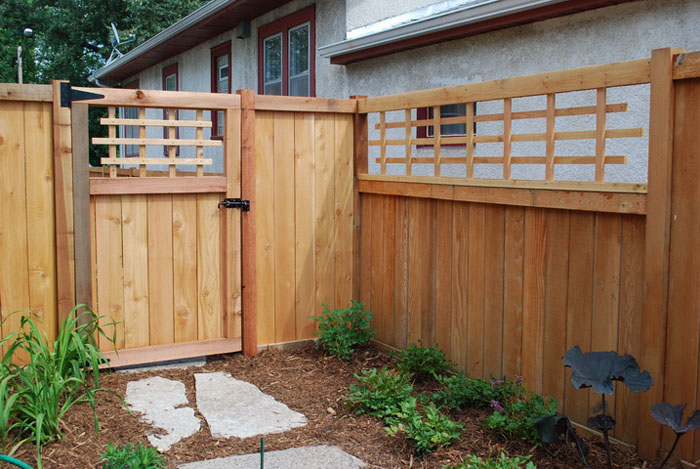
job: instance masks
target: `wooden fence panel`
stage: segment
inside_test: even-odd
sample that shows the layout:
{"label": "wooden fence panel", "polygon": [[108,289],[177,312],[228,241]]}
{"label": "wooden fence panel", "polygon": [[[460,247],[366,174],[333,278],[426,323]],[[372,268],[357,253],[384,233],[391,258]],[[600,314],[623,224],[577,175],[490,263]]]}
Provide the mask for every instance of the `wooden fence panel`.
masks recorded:
{"label": "wooden fence panel", "polygon": [[352,296],[353,260],[353,115],[324,112],[277,112],[258,110],[256,114],[255,148],[256,220],[257,227],[256,260],[258,344],[266,344],[311,338],[315,328],[310,316],[321,313],[326,302],[331,309],[347,307]]}
{"label": "wooden fence panel", "polygon": [[[429,346],[439,337],[439,346],[470,376],[477,377],[521,375],[529,389],[555,397],[563,410],[580,422],[585,422],[590,410],[600,406],[600,397],[573,389],[560,359],[568,348],[579,345],[585,350],[616,350],[621,346],[632,352],[640,350],[641,344],[632,317],[639,313],[642,301],[643,270],[639,268],[644,242],[644,216],[509,206],[362,193],[362,208],[371,207],[368,226],[362,225],[361,253],[371,253],[363,262],[361,281],[369,289],[362,294],[375,316],[373,324],[379,331],[377,339],[399,349],[419,341]],[[402,328],[398,297],[386,302],[385,289],[391,285],[408,284],[407,340],[401,341],[393,330]],[[609,400],[611,413],[635,420],[637,406],[626,401],[626,396]],[[385,214],[388,206],[394,209],[408,203],[405,222],[398,223],[395,210],[391,228],[395,230],[391,243],[387,243]],[[633,441],[636,435],[632,426],[624,425],[615,435],[626,441]],[[406,257],[406,269],[398,269],[385,260]],[[403,238],[408,242],[405,256],[398,240]],[[449,226],[449,240],[444,233]]]}

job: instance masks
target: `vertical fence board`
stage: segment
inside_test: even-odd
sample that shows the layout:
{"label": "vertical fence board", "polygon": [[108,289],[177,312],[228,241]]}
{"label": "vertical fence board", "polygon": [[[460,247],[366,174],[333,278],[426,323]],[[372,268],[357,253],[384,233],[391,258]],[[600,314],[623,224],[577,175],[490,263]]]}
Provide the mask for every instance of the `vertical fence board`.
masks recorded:
{"label": "vertical fence board", "polygon": [[377,331],[376,338],[382,342],[386,342],[387,338],[386,334],[387,322],[386,313],[383,302],[383,290],[385,286],[384,276],[385,270],[384,231],[384,198],[389,196],[383,196],[380,195],[372,197],[372,205],[371,212],[372,216],[371,227],[372,252],[371,253],[371,268],[370,275],[372,280],[370,289],[371,303],[374,314],[373,327]]}
{"label": "vertical fence board", "polygon": [[436,223],[436,263],[437,261],[435,292],[435,340],[441,350],[446,353],[450,353],[450,341],[452,309],[452,271],[453,267],[452,252],[452,242],[453,202],[438,200],[437,204]]}
{"label": "vertical fence board", "polygon": [[[97,305],[99,315],[106,316],[101,321],[107,335],[111,337],[116,330],[116,348],[123,348],[125,344],[124,338],[123,313],[123,270],[122,247],[122,210],[120,197],[99,196],[95,198],[96,236],[97,242],[96,249],[98,270],[96,275],[103,280],[98,283],[98,298]],[[111,347],[104,337],[100,337],[99,342],[101,350],[111,350]],[[105,323],[118,322],[116,326],[105,327]]]}
{"label": "vertical fence board", "polygon": [[472,203],[469,207],[469,238],[467,279],[468,277],[467,302],[467,367],[466,371],[469,376],[475,378],[482,378],[484,373],[483,359],[484,351],[484,318],[485,284],[484,274],[486,261],[484,249],[485,243],[485,204]]}
{"label": "vertical fence board", "polygon": [[455,203],[453,210],[454,214],[452,247],[453,251],[452,260],[453,264],[452,275],[452,308],[451,327],[452,331],[451,344],[451,357],[459,366],[461,370],[466,370],[467,364],[467,301],[468,279],[467,273],[468,265],[469,225],[469,204]]}
{"label": "vertical fence board", "polygon": [[398,347],[403,348],[408,346],[408,238],[409,234],[408,229],[408,204],[406,198],[400,198],[396,199],[395,214],[396,218],[395,225],[396,252],[395,263],[395,281],[393,286],[395,302],[394,306],[395,316],[395,324],[393,329],[391,345]]}
{"label": "vertical fence board", "polygon": [[503,350],[503,314],[504,282],[504,260],[505,212],[503,206],[493,205],[486,205],[486,225],[484,254],[485,258],[485,271],[484,275],[485,283],[484,310],[484,376],[492,375],[496,377],[502,376]]}
{"label": "vertical fence board", "polygon": [[[223,310],[222,306],[221,277],[221,259],[220,226],[219,219],[223,216],[217,205],[220,198],[218,194],[197,194],[197,262],[198,270],[197,274],[198,298],[198,339],[215,339],[221,337],[222,316]],[[172,260],[170,265],[172,269]]]}
{"label": "vertical fence board", "polygon": [[149,327],[148,320],[149,316],[148,303],[148,280],[147,197],[143,195],[123,195],[122,200],[122,234],[124,281],[124,339],[126,348],[142,347],[149,345]]}
{"label": "vertical fence board", "polygon": [[383,285],[381,302],[383,315],[383,325],[384,333],[383,342],[391,345],[392,339],[392,332],[395,322],[394,297],[395,291],[393,287],[395,280],[396,247],[395,208],[396,198],[392,196],[385,196],[383,199],[383,219],[382,223],[383,227],[383,273],[381,281]]}
{"label": "vertical fence board", "polygon": [[[361,237],[360,247],[361,269],[362,274],[360,280],[360,301],[364,304],[365,310],[374,311],[371,299],[371,264],[372,244],[371,240],[372,202],[373,195],[366,194],[362,196],[360,200],[362,217],[360,238]],[[319,270],[318,266],[321,259],[321,251],[319,248],[318,240],[316,246],[317,252],[316,260],[317,268],[317,280],[319,277]],[[321,283],[318,279],[317,282],[317,297],[320,297]],[[371,323],[375,324],[377,320],[375,318]],[[319,235],[317,232],[317,240]]]}
{"label": "vertical fence board", "polygon": [[346,307],[352,298],[353,232],[353,120],[351,115],[336,114],[335,119],[335,144],[334,151],[335,169],[335,232],[336,236],[335,253],[335,302],[338,307]]}
{"label": "vertical fence board", "polygon": [[295,230],[295,279],[296,291],[295,306],[296,338],[310,338],[314,330],[314,323],[310,316],[317,313],[316,306],[314,247],[315,237],[315,201],[314,167],[315,163],[314,144],[314,114],[297,113],[294,118],[294,168],[295,180],[294,189],[295,217],[294,222]]}
{"label": "vertical fence board", "polygon": [[[334,182],[335,166],[334,150],[335,146],[335,124],[333,115],[317,114],[314,121],[314,142],[315,164],[314,182],[315,194],[314,208],[315,220],[315,247],[314,251],[316,296],[316,315],[321,313],[323,304],[327,304],[331,309],[342,306],[335,304],[335,245],[334,232],[335,186]],[[370,236],[371,225],[369,215],[371,196],[362,198],[362,203],[367,205],[363,214],[367,213],[367,218],[363,218],[361,237]],[[362,281],[361,296],[370,308],[370,275],[365,275]],[[371,265],[371,252],[362,252],[362,265],[368,269]],[[361,244],[363,248],[370,249],[372,244],[368,241]]]}
{"label": "vertical fence board", "polygon": [[420,290],[419,294],[421,317],[421,327],[420,338],[424,345],[431,346],[435,343],[435,284],[436,258],[435,253],[436,231],[437,227],[435,223],[436,215],[436,200],[424,200],[421,207],[424,212],[423,218],[427,223],[422,224],[423,228],[422,232],[419,236],[421,241],[420,248],[420,263],[419,270],[414,278],[418,283]]}
{"label": "vertical fence board", "polygon": [[174,341],[177,343],[197,340],[198,334],[197,267],[197,206],[196,195],[186,194],[173,195],[173,263]]}
{"label": "vertical fence board", "polygon": [[542,393],[543,350],[544,334],[544,291],[545,287],[544,276],[545,248],[547,236],[545,210],[537,208],[525,208],[525,215],[524,254],[523,293],[523,323],[522,352],[523,368],[522,373],[526,387],[534,392]]}
{"label": "vertical fence board", "polygon": [[503,349],[503,375],[511,379],[518,375],[522,375],[522,358],[523,284],[524,250],[524,232],[525,212],[522,207],[505,207],[504,263],[504,308],[503,331],[504,340]]}
{"label": "vertical fence board", "polygon": [[24,106],[24,128],[26,163],[26,179],[27,245],[29,285],[29,301],[27,305],[42,321],[40,328],[46,332],[50,342],[55,339],[57,327],[56,306],[56,272],[54,244],[54,207],[53,200],[54,194],[51,153],[52,147],[51,105],[47,103],[34,103],[26,102]]}
{"label": "vertical fence board", "polygon": [[148,246],[149,336],[151,345],[159,345],[170,344],[174,342],[173,287],[172,195],[149,195],[147,203],[148,217]]}

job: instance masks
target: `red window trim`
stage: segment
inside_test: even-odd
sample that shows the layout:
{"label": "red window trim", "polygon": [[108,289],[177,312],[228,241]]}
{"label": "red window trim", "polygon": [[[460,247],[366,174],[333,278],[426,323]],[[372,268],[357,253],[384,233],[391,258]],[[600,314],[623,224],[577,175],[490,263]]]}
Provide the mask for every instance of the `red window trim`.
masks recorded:
{"label": "red window trim", "polygon": [[[221,56],[226,55],[228,56],[229,75],[228,76],[228,93],[231,93],[232,87],[232,79],[231,48],[231,41],[227,41],[223,43],[211,48],[210,72],[211,78],[211,93],[217,93],[217,80],[216,59]],[[212,124],[211,138],[218,140],[223,139],[223,135],[217,135],[216,133],[218,126],[218,114],[216,110],[211,110]]]}
{"label": "red window trim", "polygon": [[[123,85],[122,88],[127,89],[138,89],[140,85],[139,84],[139,79],[137,78]],[[130,147],[134,147],[136,146],[128,145],[124,145],[125,152],[124,157],[130,158],[139,156],[138,151],[134,153],[128,153],[126,152],[126,148]]]}
{"label": "red window trim", "polygon": [[282,34],[282,95],[289,95],[289,81],[288,46],[289,38],[288,36],[289,30],[304,23],[308,22],[310,26],[309,50],[310,62],[310,75],[309,94],[312,98],[316,96],[315,81],[315,58],[316,52],[315,29],[315,4],[278,20],[272,22],[258,28],[258,94],[264,94],[263,59],[264,50],[263,45],[264,39],[275,34]]}
{"label": "red window trim", "polygon": [[[175,74],[175,80],[176,86],[175,91],[179,91],[179,75],[178,64],[177,62],[168,66],[167,66],[162,69],[162,89],[166,91],[166,77],[170,75]],[[168,138],[168,128],[164,126],[163,130],[164,138]],[[164,145],[164,155],[168,156],[168,147]],[[167,112],[164,108],[163,113],[163,119],[167,119]],[[179,129],[176,128],[176,138],[179,138]],[[176,155],[179,155],[179,147],[176,147]],[[178,116],[177,110],[175,116],[176,120]]]}

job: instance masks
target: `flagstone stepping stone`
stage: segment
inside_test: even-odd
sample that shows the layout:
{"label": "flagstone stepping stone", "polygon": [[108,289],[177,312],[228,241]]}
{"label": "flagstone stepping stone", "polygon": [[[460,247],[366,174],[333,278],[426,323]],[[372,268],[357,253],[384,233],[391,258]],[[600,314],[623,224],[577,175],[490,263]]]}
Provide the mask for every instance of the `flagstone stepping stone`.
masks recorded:
{"label": "flagstone stepping stone", "polygon": [[185,385],[181,382],[160,377],[153,377],[128,382],[125,400],[131,410],[144,414],[141,419],[161,431],[148,436],[148,440],[153,446],[162,451],[168,451],[173,444],[199,431],[201,424],[200,420],[195,416],[193,408],[187,406],[188,402],[185,391]]}
{"label": "flagstone stepping stone", "polygon": [[294,428],[306,425],[307,421],[303,414],[293,411],[270,396],[262,392],[253,384],[233,378],[228,372],[213,372],[211,373],[195,373],[196,398],[198,410],[206,420],[209,426],[212,436],[226,438],[231,437],[246,438],[258,435],[284,432]]}
{"label": "flagstone stepping stone", "polygon": [[[264,468],[269,469],[295,469],[299,468],[310,469],[354,469],[367,466],[364,462],[334,446],[314,446],[310,447],[294,448],[285,450],[266,452],[264,456]],[[180,469],[248,469],[260,466],[260,454],[256,453],[208,460],[190,463],[179,466]]]}

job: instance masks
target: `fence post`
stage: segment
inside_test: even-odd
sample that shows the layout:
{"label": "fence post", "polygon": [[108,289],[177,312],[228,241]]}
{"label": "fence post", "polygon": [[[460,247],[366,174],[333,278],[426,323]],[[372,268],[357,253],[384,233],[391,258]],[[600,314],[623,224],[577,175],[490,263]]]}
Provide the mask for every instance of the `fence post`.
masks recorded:
{"label": "fence post", "polygon": [[88,104],[73,103],[71,111],[71,143],[73,160],[72,164],[74,220],[75,279],[75,295],[77,304],[85,304],[92,307],[92,275],[91,258],[90,219],[89,215],[90,205],[89,180],[89,143]]}
{"label": "fence post", "polygon": [[[358,174],[366,174],[368,171],[368,122],[366,113],[360,114],[356,108],[353,124],[354,167],[353,182],[353,208],[354,212],[353,221],[353,263],[352,286],[352,296],[359,301],[360,295],[360,283],[361,261],[360,255],[361,243],[361,226],[362,220],[360,196],[358,178]],[[357,104],[357,100],[367,98],[367,96],[361,95],[352,95],[349,99],[355,99]]]}
{"label": "fence post", "polygon": [[241,246],[242,313],[242,348],[245,356],[253,356],[257,354],[257,290],[255,269],[256,255],[256,230],[255,215],[256,211],[255,196],[255,93],[251,90],[236,90],[241,98],[241,125],[240,130],[241,140],[241,197],[250,201],[251,208],[249,212],[243,212],[241,216]]}
{"label": "fence post", "polygon": [[53,95],[53,137],[55,230],[56,244],[56,263],[57,311],[59,322],[68,314],[75,305],[74,234],[72,164],[71,129],[71,109],[60,106],[60,81],[55,79],[52,83]]}
{"label": "fence post", "polygon": [[644,306],[642,318],[640,366],[651,371],[655,384],[649,391],[641,394],[639,402],[638,441],[638,454],[647,459],[655,460],[661,441],[661,428],[651,417],[649,412],[652,405],[663,400],[668,306],[668,292],[672,170],[674,119],[674,108],[673,55],[679,51],[667,48],[654,50],[651,58],[648,178],[644,286]]}

